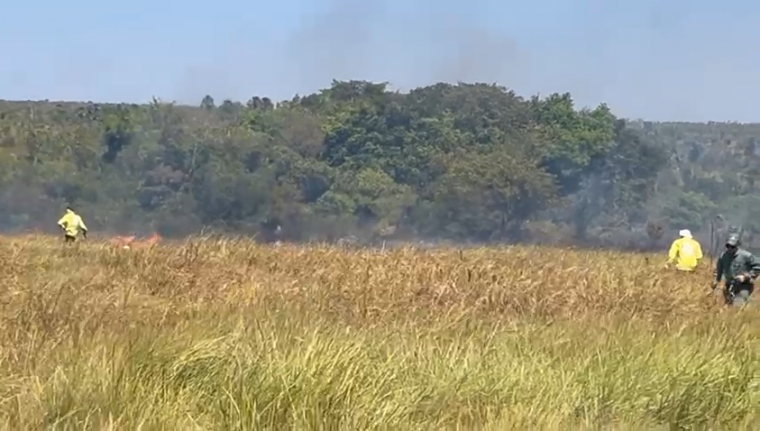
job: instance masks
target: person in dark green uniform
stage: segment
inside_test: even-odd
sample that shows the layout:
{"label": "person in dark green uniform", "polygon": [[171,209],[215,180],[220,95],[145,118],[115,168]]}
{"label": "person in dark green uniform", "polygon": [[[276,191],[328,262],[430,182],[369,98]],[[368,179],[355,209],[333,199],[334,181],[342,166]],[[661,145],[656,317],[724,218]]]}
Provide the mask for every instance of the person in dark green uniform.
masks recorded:
{"label": "person in dark green uniform", "polygon": [[760,273],[760,261],[750,252],[739,247],[740,243],[740,237],[736,234],[730,234],[725,245],[726,248],[717,261],[715,272],[715,278],[713,284],[713,290],[717,287],[723,277],[725,281],[725,285],[724,294],[727,305],[742,305],[747,302],[754,289],[754,281]]}

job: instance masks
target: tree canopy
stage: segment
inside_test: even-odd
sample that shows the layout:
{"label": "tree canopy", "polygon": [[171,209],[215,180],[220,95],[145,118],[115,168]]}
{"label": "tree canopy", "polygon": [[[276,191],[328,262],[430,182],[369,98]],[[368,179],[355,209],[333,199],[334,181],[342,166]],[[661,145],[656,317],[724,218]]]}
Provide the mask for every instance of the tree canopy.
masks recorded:
{"label": "tree canopy", "polygon": [[208,229],[295,241],[332,240],[351,235],[363,240],[394,239],[439,239],[459,242],[524,241],[641,247],[671,240],[679,228],[708,233],[712,221],[741,226],[750,240],[759,227],[755,214],[760,195],[753,187],[760,177],[760,125],[727,123],[653,123],[617,118],[606,105],[579,109],[569,93],[524,98],[501,86],[481,83],[436,84],[402,93],[388,90],[387,84],[362,81],[334,81],[328,89],[278,103],[259,95],[244,103],[227,100],[218,105],[210,94],[193,107],[154,100],[146,104],[118,104],[0,101],[0,219],[3,230],[51,229],[64,204],[74,204],[93,231],[144,234],[154,230],[166,236],[180,236]]}

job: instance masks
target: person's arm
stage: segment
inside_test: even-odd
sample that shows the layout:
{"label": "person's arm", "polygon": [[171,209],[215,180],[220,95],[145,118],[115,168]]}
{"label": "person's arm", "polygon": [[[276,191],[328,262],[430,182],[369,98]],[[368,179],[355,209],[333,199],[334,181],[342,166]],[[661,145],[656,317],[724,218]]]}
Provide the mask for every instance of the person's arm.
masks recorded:
{"label": "person's arm", "polygon": [[65,229],[66,221],[67,218],[66,215],[64,215],[58,220],[57,225],[63,229]]}
{"label": "person's arm", "polygon": [[695,241],[696,251],[696,258],[697,260],[701,260],[703,258],[703,254],[700,243]]}
{"label": "person's arm", "polygon": [[760,274],[760,260],[755,255],[750,253],[748,257],[749,274],[752,281],[754,281]]}
{"label": "person's arm", "polygon": [[680,248],[679,246],[680,244],[678,240],[677,240],[672,243],[668,255],[667,265],[673,262],[677,256]]}
{"label": "person's arm", "polygon": [[87,236],[87,232],[88,230],[83,220],[80,215],[78,222],[79,222],[79,227],[82,232],[83,237],[86,238]]}
{"label": "person's arm", "polygon": [[720,282],[723,275],[723,266],[724,254],[721,254],[717,260],[716,263],[714,274],[714,281],[713,286],[718,286],[716,285]]}

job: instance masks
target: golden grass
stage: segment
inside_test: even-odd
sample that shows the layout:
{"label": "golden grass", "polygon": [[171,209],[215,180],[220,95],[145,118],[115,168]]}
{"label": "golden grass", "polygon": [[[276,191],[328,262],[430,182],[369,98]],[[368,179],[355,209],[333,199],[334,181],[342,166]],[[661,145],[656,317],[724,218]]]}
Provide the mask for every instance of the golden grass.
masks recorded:
{"label": "golden grass", "polygon": [[347,251],[320,245],[270,247],[243,240],[193,240],[141,250],[124,250],[93,242],[66,247],[55,238],[29,237],[0,239],[1,280],[0,301],[0,421],[5,429],[313,429],[592,429],[670,429],[674,427],[760,429],[760,314],[752,305],[742,310],[725,309],[709,289],[709,267],[687,277],[661,269],[663,256],[524,247],[442,250]]}

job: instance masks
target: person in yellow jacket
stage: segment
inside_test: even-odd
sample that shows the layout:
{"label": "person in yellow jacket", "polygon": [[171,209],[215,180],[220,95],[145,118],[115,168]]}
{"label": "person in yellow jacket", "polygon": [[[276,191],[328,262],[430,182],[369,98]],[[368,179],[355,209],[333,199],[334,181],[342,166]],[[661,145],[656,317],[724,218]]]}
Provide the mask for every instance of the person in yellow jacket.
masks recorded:
{"label": "person in yellow jacket", "polygon": [[679,232],[680,238],[676,239],[672,244],[669,251],[668,260],[665,266],[668,266],[675,261],[677,269],[681,271],[694,271],[699,261],[703,256],[701,247],[698,241],[695,240],[689,230],[685,229]]}
{"label": "person in yellow jacket", "polygon": [[65,237],[65,242],[75,242],[80,231],[85,239],[87,236],[87,228],[82,218],[77,214],[74,211],[70,206],[67,205],[66,212],[57,223],[64,231]]}

